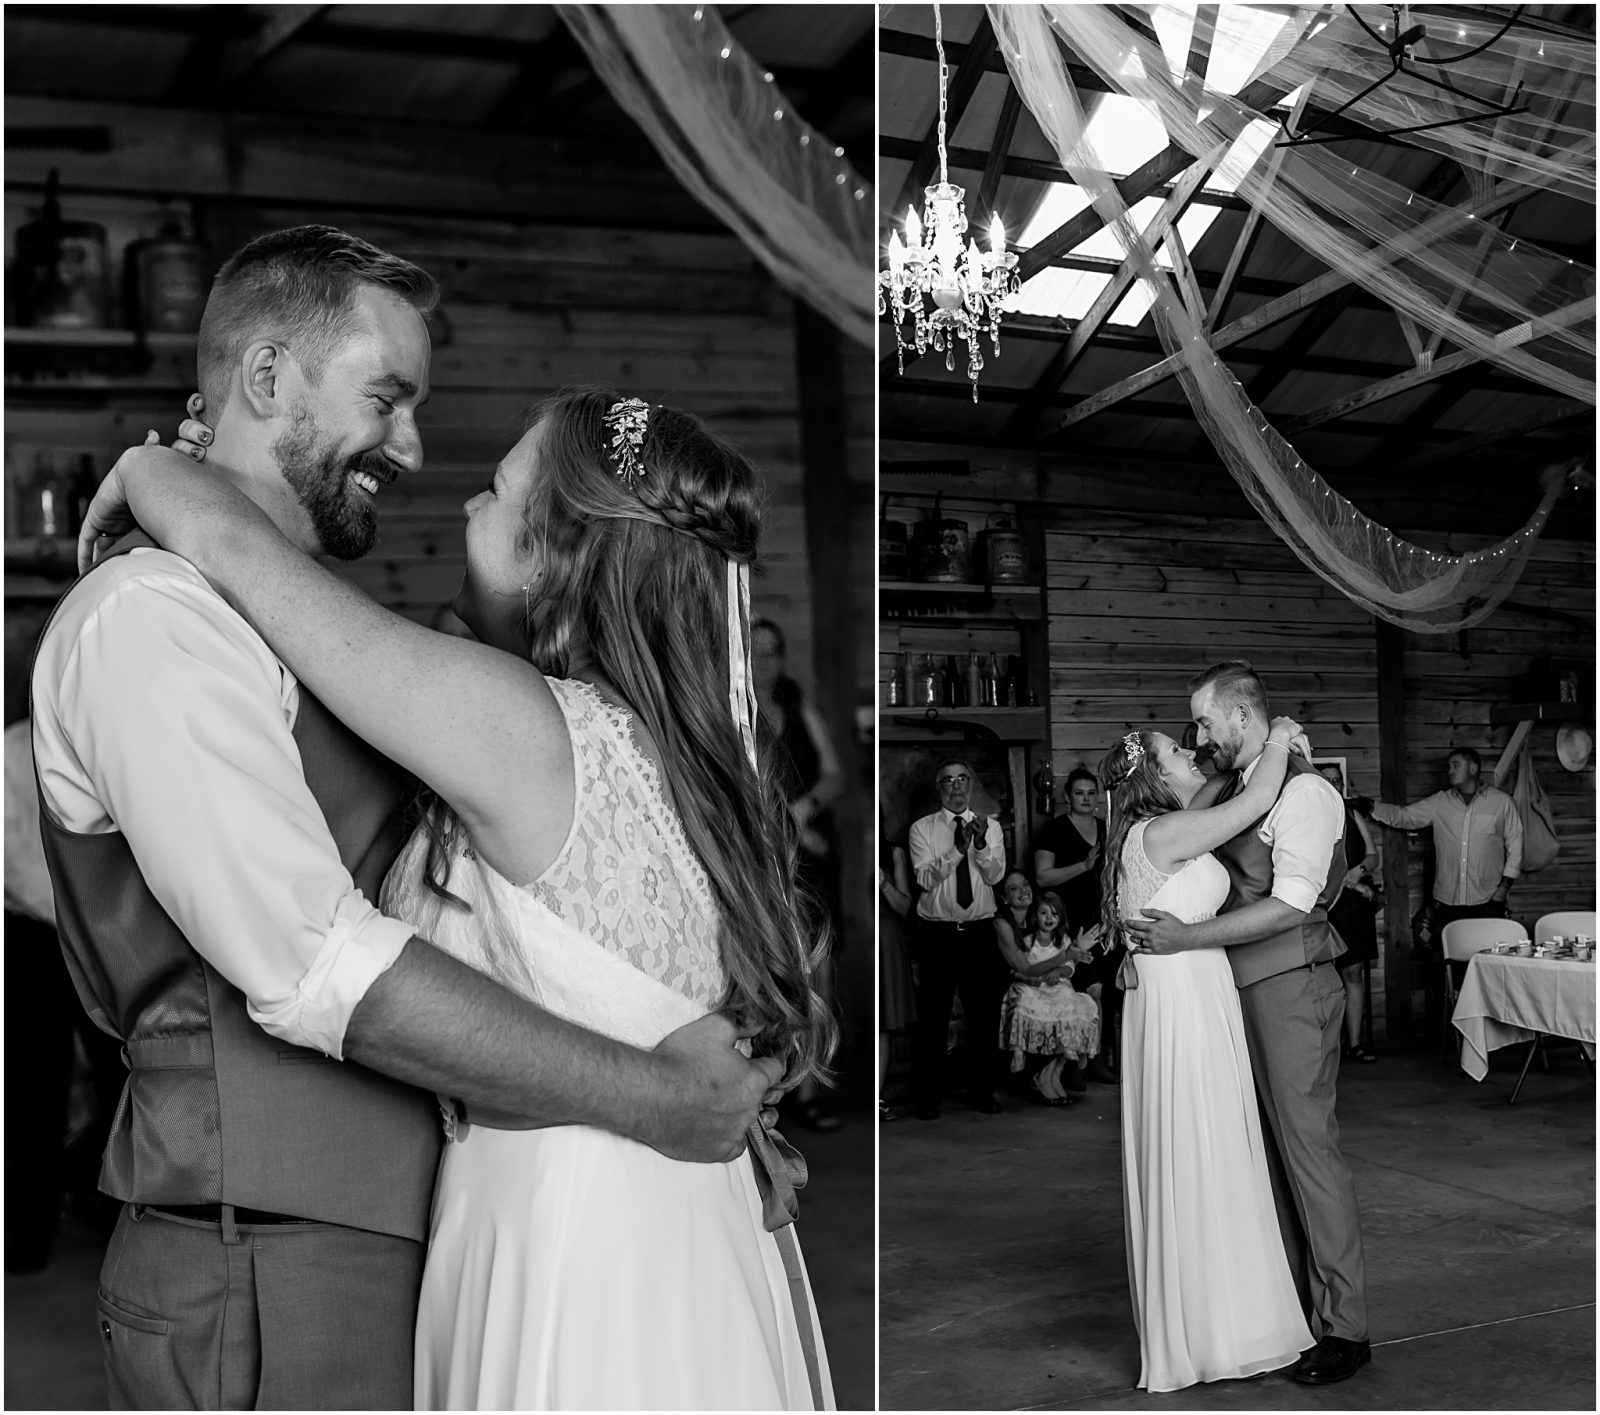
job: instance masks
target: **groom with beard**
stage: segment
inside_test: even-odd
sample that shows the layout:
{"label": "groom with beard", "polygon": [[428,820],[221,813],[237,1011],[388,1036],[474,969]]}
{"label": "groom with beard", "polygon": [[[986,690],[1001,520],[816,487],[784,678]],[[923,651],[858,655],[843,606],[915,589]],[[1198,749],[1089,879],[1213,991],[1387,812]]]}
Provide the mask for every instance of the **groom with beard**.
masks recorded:
{"label": "groom with beard", "polygon": [[[1326,919],[1344,878],[1344,806],[1337,792],[1305,758],[1292,754],[1283,789],[1269,812],[1214,852],[1230,874],[1231,892],[1216,918],[1188,925],[1162,910],[1127,923],[1133,943],[1159,955],[1203,947],[1225,947],[1235,975],[1258,1098],[1273,1142],[1267,1148],[1281,1234],[1312,1331],[1322,1337],[1289,1372],[1302,1384],[1332,1384],[1347,1379],[1370,1360],[1360,1219],[1354,1186],[1340,1148],[1334,1096],[1346,993],[1333,962],[1345,949]],[[1218,663],[1188,683],[1199,746],[1213,745],[1217,770],[1234,775],[1218,799],[1227,801],[1248,781],[1266,742],[1271,717],[1264,685],[1247,662]]]}
{"label": "groom with beard", "polygon": [[[482,1124],[592,1124],[686,1160],[731,1160],[782,1066],[738,1055],[733,1021],[709,1015],[643,1053],[555,1018],[432,946],[372,904],[407,830],[398,808],[409,784],[304,690],[263,641],[189,565],[136,533],[113,546],[59,603],[34,662],[33,717],[43,836],[68,970],[91,1019],[121,1042],[129,1076],[104,1155],[100,1187],[125,1205],[102,1270],[97,1312],[112,1408],[411,1408],[413,1330],[441,1132],[435,1092]],[[218,475],[232,479],[301,550],[350,560],[373,547],[381,490],[423,463],[416,413],[428,395],[430,348],[424,318],[437,296],[427,272],[331,227],[303,227],[262,236],[225,263],[210,293],[198,344],[199,380],[214,432],[197,432]]]}

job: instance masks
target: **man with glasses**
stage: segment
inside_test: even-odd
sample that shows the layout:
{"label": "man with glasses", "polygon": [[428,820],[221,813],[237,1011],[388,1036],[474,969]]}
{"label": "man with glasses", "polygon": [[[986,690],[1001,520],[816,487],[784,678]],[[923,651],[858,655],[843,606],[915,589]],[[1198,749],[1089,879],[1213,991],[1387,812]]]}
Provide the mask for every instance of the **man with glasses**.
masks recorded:
{"label": "man with glasses", "polygon": [[1002,1110],[992,1091],[998,1044],[999,1012],[1006,976],[994,939],[995,885],[1003,878],[1007,865],[999,822],[974,813],[970,805],[974,774],[968,761],[947,758],[938,765],[935,781],[941,809],[916,821],[908,833],[912,866],[922,893],[917,906],[918,1019],[914,1114],[920,1119],[938,1119],[943,1088],[948,1029],[954,994],[960,993],[966,1024],[970,1105],[984,1114],[995,1114]]}

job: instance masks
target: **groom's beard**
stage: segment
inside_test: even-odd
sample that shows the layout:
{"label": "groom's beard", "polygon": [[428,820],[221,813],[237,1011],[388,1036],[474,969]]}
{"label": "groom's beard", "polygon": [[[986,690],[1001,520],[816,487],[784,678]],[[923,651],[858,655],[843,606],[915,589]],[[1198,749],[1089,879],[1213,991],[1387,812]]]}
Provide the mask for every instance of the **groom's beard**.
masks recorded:
{"label": "groom's beard", "polygon": [[332,442],[322,445],[315,419],[305,409],[270,449],[284,476],[310,518],[314,532],[324,554],[346,561],[359,560],[371,550],[377,538],[377,522],[374,507],[351,483],[352,473],[367,472],[383,487],[395,479],[395,469],[379,452],[365,451],[346,457]]}
{"label": "groom's beard", "polygon": [[1239,763],[1239,759],[1245,749],[1244,739],[1242,737],[1225,741],[1211,741],[1203,748],[1196,748],[1197,752],[1207,750],[1211,751],[1216,767],[1222,771],[1233,770]]}

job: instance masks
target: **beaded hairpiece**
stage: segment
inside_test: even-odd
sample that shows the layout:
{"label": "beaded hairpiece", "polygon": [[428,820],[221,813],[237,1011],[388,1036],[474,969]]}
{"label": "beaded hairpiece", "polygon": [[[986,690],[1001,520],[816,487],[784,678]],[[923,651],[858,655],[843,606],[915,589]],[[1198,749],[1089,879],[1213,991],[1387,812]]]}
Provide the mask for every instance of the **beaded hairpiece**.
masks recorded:
{"label": "beaded hairpiece", "polygon": [[640,457],[649,417],[649,405],[639,398],[627,398],[614,403],[603,417],[603,421],[612,433],[610,452],[618,476],[631,488],[637,479],[647,474]]}
{"label": "beaded hairpiece", "polygon": [[1130,770],[1137,765],[1144,755],[1144,751],[1138,732],[1134,731],[1125,735],[1122,740],[1126,755],[1126,760]]}

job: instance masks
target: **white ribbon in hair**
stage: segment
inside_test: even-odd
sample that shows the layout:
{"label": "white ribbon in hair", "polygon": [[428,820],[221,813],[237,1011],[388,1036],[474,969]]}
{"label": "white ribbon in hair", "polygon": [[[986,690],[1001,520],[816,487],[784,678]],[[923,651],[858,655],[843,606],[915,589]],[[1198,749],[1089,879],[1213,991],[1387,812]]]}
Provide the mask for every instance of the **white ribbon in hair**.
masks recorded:
{"label": "white ribbon in hair", "polygon": [[748,566],[728,558],[727,613],[730,710],[753,770],[757,763],[755,733],[757,710],[756,696],[750,669],[750,607]]}

